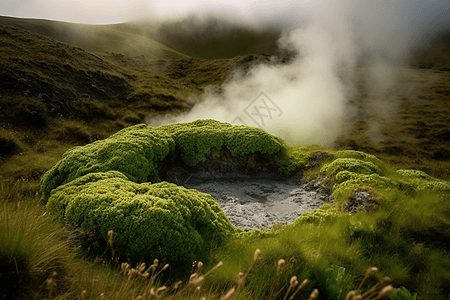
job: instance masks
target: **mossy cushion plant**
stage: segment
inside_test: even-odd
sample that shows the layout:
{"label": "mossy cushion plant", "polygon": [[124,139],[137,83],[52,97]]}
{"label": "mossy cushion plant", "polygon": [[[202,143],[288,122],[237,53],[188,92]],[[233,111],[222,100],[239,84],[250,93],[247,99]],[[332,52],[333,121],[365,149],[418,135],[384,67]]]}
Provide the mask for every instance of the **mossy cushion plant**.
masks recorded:
{"label": "mossy cushion plant", "polygon": [[174,124],[151,128],[145,125],[139,125],[127,128],[102,141],[71,149],[64,154],[60,162],[47,172],[41,180],[41,191],[48,200],[48,208],[60,219],[66,222],[79,225],[85,230],[98,230],[104,239],[108,241],[107,232],[114,230],[114,244],[118,253],[122,258],[137,261],[144,259],[163,258],[174,264],[191,263],[199,253],[215,245],[219,245],[224,239],[240,232],[232,226],[212,196],[160,181],[157,170],[158,163],[166,158],[172,161],[178,154],[186,164],[192,166],[205,159],[206,154],[219,155],[221,147],[226,146],[233,156],[243,156],[256,152],[269,156],[280,157],[285,153],[285,145],[280,139],[272,136],[260,129],[241,126],[236,126],[211,120],[201,120],[190,123]]}
{"label": "mossy cushion plant", "polygon": [[122,130],[106,139],[69,150],[64,154],[60,162],[47,172],[42,178],[40,191],[48,197],[51,191],[57,187],[89,173],[104,172],[113,170],[121,172],[130,180],[137,183],[148,182],[160,182],[157,170],[158,163],[165,158],[174,159],[178,154],[187,165],[192,166],[205,159],[206,154],[218,155],[222,146],[226,146],[233,156],[243,156],[256,152],[269,156],[280,157],[285,151],[285,145],[282,140],[267,133],[261,129],[243,126],[236,126],[212,120],[199,120],[190,123],[172,124],[156,127],[149,127],[143,124],[130,127]]}
{"label": "mossy cushion plant", "polygon": [[[390,168],[375,156],[357,151],[345,150],[334,153],[333,158],[322,165],[320,172],[330,176],[334,176],[335,182],[333,189],[333,194],[337,202],[341,204],[347,200],[355,190],[360,189],[375,191],[380,195],[389,194],[389,191],[397,192],[402,191],[405,193],[424,191],[432,191],[438,193],[450,193],[450,182],[442,180],[434,179],[425,173],[420,171],[412,170],[395,170]],[[375,197],[379,200],[384,197]]]}
{"label": "mossy cushion plant", "polygon": [[149,183],[135,183],[130,181],[123,175],[115,170],[103,173],[94,173],[83,176],[57,188],[52,193],[47,205],[50,211],[54,212],[56,216],[72,224],[79,224],[85,230],[98,230],[106,242],[109,229],[114,231],[114,246],[120,257],[136,262],[155,258],[166,259],[171,265],[177,265],[189,263],[197,259],[199,254],[219,244],[227,237],[236,231],[218,205],[212,196],[165,182],[153,184]]}

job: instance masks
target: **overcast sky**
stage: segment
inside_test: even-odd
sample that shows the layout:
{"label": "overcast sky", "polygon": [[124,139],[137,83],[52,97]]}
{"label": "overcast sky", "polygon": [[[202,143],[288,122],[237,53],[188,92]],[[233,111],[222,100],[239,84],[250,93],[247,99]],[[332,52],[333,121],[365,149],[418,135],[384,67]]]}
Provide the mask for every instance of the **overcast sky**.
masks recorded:
{"label": "overcast sky", "polygon": [[220,0],[216,1],[194,0],[166,0],[160,1],[148,0],[11,0],[1,0],[0,5],[0,15],[7,16],[48,19],[80,23],[99,24],[122,22],[137,19],[148,19],[174,17],[190,13],[211,13],[222,16],[232,17],[242,20],[262,22],[273,21],[285,21],[294,22],[296,18],[300,16],[322,14],[340,14],[346,18],[350,18],[377,22],[389,19],[391,24],[396,19],[403,22],[407,19],[414,23],[427,27],[434,26],[448,26],[450,15],[450,1],[446,0],[291,0],[287,1],[267,0],[262,1],[240,0]]}

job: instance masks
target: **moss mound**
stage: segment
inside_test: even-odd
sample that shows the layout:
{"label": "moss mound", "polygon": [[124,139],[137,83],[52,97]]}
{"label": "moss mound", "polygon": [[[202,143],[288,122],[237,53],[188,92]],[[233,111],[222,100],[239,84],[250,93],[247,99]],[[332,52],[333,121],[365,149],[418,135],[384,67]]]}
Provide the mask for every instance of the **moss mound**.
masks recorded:
{"label": "moss mound", "polygon": [[126,128],[106,139],[69,150],[64,154],[60,162],[47,172],[42,178],[40,192],[49,197],[52,190],[77,178],[91,173],[106,172],[114,170],[122,173],[131,181],[139,183],[146,182],[159,182],[158,163],[167,158],[173,161],[178,155],[187,165],[192,166],[205,159],[205,155],[211,153],[215,156],[219,155],[222,146],[226,146],[233,156],[243,156],[257,152],[269,156],[281,156],[285,151],[285,146],[281,139],[273,136],[260,129],[243,126],[236,126],[212,120],[199,120],[189,123],[166,125],[152,128],[142,124]]}
{"label": "moss mound", "polygon": [[336,152],[331,160],[324,163],[319,171],[334,178],[333,194],[337,202],[342,205],[351,197],[356,190],[368,190],[372,193],[377,193],[375,201],[383,200],[384,195],[391,195],[391,192],[414,193],[426,191],[431,191],[437,193],[450,193],[450,182],[433,178],[421,171],[411,170],[395,170],[389,167],[376,157],[359,151],[346,150]]}
{"label": "moss mound", "polygon": [[104,240],[108,240],[107,234],[110,229],[114,231],[114,243],[117,253],[123,258],[135,261],[152,259],[156,257],[166,259],[171,264],[180,265],[192,262],[212,247],[221,244],[224,239],[239,233],[230,223],[212,196],[165,182],[159,182],[158,166],[163,160],[173,161],[179,156],[186,165],[192,166],[205,159],[206,155],[218,156],[223,147],[228,148],[232,155],[238,157],[257,152],[272,157],[279,157],[285,153],[284,143],[279,139],[268,134],[262,130],[243,126],[236,126],[211,120],[201,120],[190,123],[166,125],[152,128],[142,124],[124,129],[109,138],[67,151],[59,162],[42,177],[40,190],[48,199],[47,207],[61,220],[80,226],[85,230],[97,230]]}
{"label": "moss mound", "polygon": [[155,184],[130,182],[124,175],[116,171],[110,171],[105,173],[91,173],[59,187],[53,191],[47,205],[50,211],[54,212],[57,216],[72,224],[80,225],[83,230],[98,230],[104,241],[108,240],[107,234],[110,229],[114,231],[114,245],[119,256],[135,262],[157,258],[165,258],[172,265],[186,264],[198,259],[200,254],[214,246],[221,244],[224,239],[236,231],[211,195],[190,190],[165,182]]}

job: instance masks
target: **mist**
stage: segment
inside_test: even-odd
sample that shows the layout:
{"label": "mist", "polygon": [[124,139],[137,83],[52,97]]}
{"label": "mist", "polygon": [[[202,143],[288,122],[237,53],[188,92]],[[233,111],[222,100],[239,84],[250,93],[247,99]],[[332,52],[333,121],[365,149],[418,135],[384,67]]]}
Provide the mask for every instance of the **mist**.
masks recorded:
{"label": "mist", "polygon": [[[346,0],[337,5],[332,1],[316,1],[312,3],[288,3],[283,9],[275,5],[270,14],[268,10],[255,10],[245,19],[237,22],[252,28],[263,28],[269,21],[276,26],[281,26],[283,34],[278,41],[278,49],[293,54],[287,62],[279,57],[272,57],[270,62],[253,65],[248,72],[236,70],[220,88],[220,93],[215,89],[208,90],[199,98],[190,98],[196,104],[188,114],[150,121],[150,125],[190,121],[209,118],[231,123],[259,127],[283,139],[290,145],[318,143],[330,146],[345,129],[345,122],[353,118],[358,112],[354,105],[348,104],[356,92],[357,79],[356,68],[363,66],[370,82],[367,92],[371,97],[371,107],[375,114],[385,117],[395,115],[396,105],[389,96],[397,77],[397,68],[406,63],[410,52],[416,49],[431,36],[449,29],[449,24],[441,12],[444,7],[449,5],[439,1],[423,3],[419,1],[352,1]],[[379,124],[371,124],[370,130],[376,136]]]}
{"label": "mist", "polygon": [[[233,35],[236,28],[247,30],[249,37],[256,32],[260,42],[255,49],[273,56],[269,62],[253,64],[247,71],[236,69],[219,89],[214,87],[205,90],[203,95],[187,99],[196,104],[188,114],[161,120],[150,119],[150,125],[210,118],[232,123],[259,127],[286,140],[290,144],[320,143],[330,146],[345,130],[345,123],[357,117],[359,112],[355,98],[358,88],[358,68],[364,67],[370,84],[365,91],[369,96],[373,113],[386,118],[395,114],[397,103],[393,100],[391,91],[396,84],[398,68],[407,63],[411,52],[424,46],[441,33],[450,31],[450,22],[446,13],[450,10],[450,2],[443,0],[352,0],[334,1],[330,0],[300,1],[183,1],[168,0],[157,2],[142,0],[123,0],[97,1],[94,6],[91,1],[81,0],[74,3],[40,0],[9,2],[3,7],[2,14],[29,17],[40,17],[75,22],[96,23],[132,21],[136,24],[149,24],[148,20],[161,24],[190,25],[181,28],[179,32],[208,46],[215,44],[204,41],[214,41],[214,35],[226,34]],[[370,124],[373,135],[377,135],[379,124]],[[160,35],[166,34],[165,30],[159,30]],[[290,53],[287,60],[283,53]],[[217,52],[221,51],[219,44]]]}

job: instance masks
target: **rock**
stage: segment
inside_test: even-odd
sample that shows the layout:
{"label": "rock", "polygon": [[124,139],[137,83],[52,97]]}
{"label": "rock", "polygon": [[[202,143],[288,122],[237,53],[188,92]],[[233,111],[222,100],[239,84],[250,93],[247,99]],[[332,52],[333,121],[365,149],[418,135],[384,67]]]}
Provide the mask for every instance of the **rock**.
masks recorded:
{"label": "rock", "polygon": [[361,190],[356,190],[353,196],[348,199],[345,203],[343,210],[347,212],[355,213],[359,211],[367,212],[367,211],[371,210],[374,205],[376,205],[376,202],[372,200],[371,194],[369,192]]}

